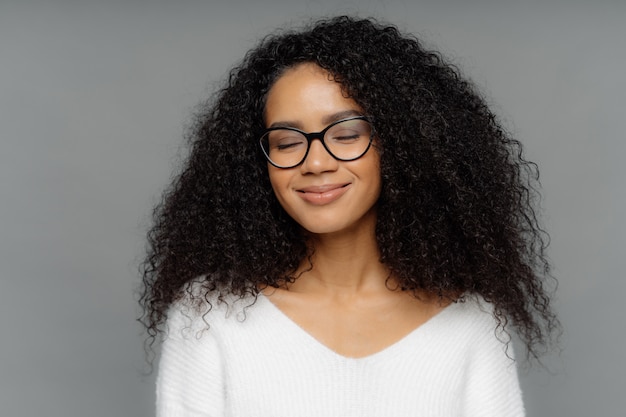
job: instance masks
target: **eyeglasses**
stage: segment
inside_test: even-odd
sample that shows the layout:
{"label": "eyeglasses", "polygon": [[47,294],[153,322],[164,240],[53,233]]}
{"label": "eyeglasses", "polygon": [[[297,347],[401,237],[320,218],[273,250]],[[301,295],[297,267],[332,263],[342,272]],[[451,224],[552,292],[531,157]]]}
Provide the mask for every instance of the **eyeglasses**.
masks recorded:
{"label": "eyeglasses", "polygon": [[353,161],[363,156],[370,148],[374,135],[374,130],[366,116],[356,116],[334,122],[320,132],[308,133],[293,127],[276,127],[267,129],[260,139],[260,145],[268,161],[276,167],[285,169],[295,167],[301,164],[307,157],[313,139],[319,139],[326,150],[332,157],[340,161]]}

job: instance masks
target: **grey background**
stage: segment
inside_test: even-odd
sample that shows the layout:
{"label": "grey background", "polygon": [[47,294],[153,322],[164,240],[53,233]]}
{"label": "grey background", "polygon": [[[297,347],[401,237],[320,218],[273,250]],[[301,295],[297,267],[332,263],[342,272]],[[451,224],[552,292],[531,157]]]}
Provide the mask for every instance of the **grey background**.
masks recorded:
{"label": "grey background", "polygon": [[441,50],[481,87],[509,130],[526,145],[527,156],[539,163],[542,175],[544,220],[552,236],[551,255],[560,284],[557,307],[565,327],[562,354],[546,358],[552,373],[535,369],[521,374],[529,416],[623,416],[626,405],[624,386],[626,340],[624,323],[626,204],[624,185],[626,65],[626,1],[411,1],[407,0],[279,1],[178,2],[118,1],[0,1],[0,412],[1,416],[149,416],[153,414],[153,375],[145,378],[141,330],[134,320],[138,312],[134,291],[138,284],[137,263],[141,258],[151,209],[168,180],[181,152],[181,137],[194,106],[220,84],[229,68],[262,36],[285,22],[298,22],[305,17],[347,12],[386,19],[424,38],[426,43]]}

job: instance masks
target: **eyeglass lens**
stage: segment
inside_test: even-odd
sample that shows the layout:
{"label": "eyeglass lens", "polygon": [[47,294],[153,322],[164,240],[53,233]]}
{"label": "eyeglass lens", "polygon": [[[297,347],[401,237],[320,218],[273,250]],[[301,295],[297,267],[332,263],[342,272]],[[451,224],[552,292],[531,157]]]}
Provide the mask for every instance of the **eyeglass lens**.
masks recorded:
{"label": "eyeglass lens", "polygon": [[[370,145],[372,133],[371,124],[365,119],[349,119],[332,124],[323,131],[323,137],[322,141],[327,151],[336,159],[346,161],[357,159],[367,151]],[[310,145],[305,133],[293,128],[278,128],[267,131],[260,140],[264,152],[271,163],[279,167],[291,167],[299,165],[306,157]],[[319,135],[308,134],[311,141],[315,138],[319,138]]]}

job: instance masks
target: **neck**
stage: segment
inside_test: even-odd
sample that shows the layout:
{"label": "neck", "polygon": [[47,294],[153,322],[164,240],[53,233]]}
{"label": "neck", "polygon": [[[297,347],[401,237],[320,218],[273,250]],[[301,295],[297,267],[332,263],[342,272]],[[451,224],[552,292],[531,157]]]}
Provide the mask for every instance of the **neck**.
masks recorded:
{"label": "neck", "polygon": [[334,234],[312,235],[309,240],[309,245],[312,251],[310,258],[303,260],[298,271],[300,275],[298,279],[288,287],[290,291],[305,292],[314,292],[341,295],[347,295],[364,292],[387,290],[386,282],[389,275],[388,268],[379,261],[380,255],[375,234],[375,221],[368,227],[361,227],[356,230],[349,230]]}

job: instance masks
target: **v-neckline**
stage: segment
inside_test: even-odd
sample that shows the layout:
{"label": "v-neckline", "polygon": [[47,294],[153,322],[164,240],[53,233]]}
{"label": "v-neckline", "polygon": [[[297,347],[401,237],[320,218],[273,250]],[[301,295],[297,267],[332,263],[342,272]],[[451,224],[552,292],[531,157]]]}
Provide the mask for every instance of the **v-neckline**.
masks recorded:
{"label": "v-neckline", "polygon": [[397,340],[377,351],[367,355],[354,357],[341,354],[328,346],[315,337],[296,322],[271,301],[269,297],[260,292],[258,297],[262,303],[267,304],[267,309],[276,319],[285,324],[288,328],[292,330],[294,335],[308,340],[309,344],[322,353],[343,361],[362,362],[373,360],[377,360],[387,356],[393,356],[413,339],[426,335],[431,327],[435,326],[456,308],[458,308],[459,303],[453,302],[443,308],[431,317]]}

